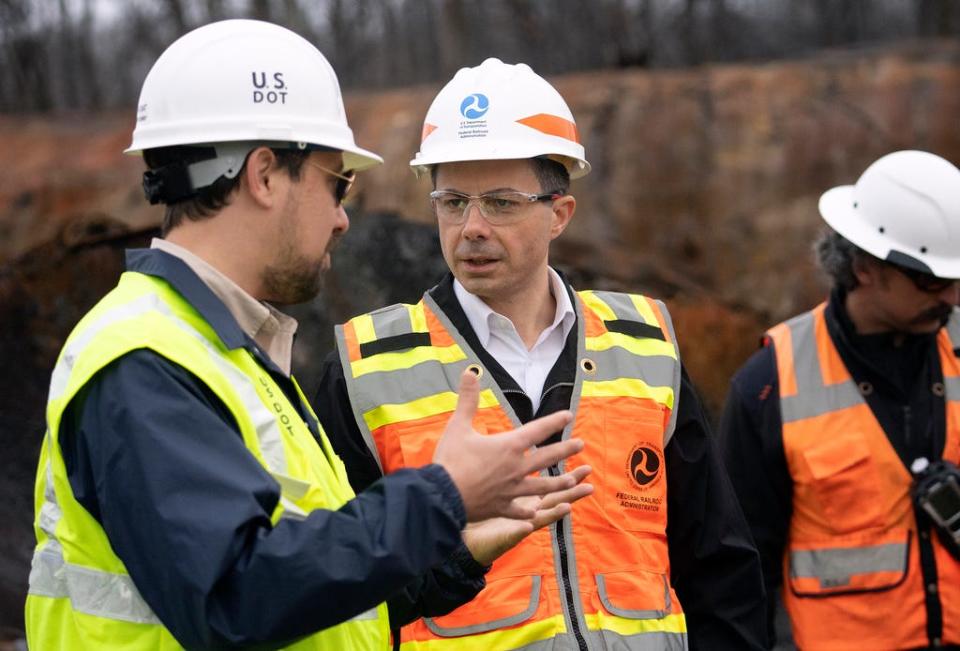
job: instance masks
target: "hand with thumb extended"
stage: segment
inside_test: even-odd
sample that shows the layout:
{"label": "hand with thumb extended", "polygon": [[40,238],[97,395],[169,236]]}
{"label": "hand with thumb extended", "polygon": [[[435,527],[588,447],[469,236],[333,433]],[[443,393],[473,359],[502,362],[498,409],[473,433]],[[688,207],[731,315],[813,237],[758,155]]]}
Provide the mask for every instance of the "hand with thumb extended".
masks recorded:
{"label": "hand with thumb extended", "polygon": [[577,439],[569,439],[538,448],[534,446],[561,430],[572,420],[572,414],[565,410],[534,420],[516,429],[497,434],[481,435],[473,429],[472,422],[478,407],[480,388],[479,380],[471,371],[465,371],[461,376],[457,405],[434,452],[433,461],[445,467],[459,490],[465,507],[468,521],[473,522],[495,517],[505,517],[529,521],[537,516],[539,501],[516,499],[531,496],[541,496],[566,490],[575,486],[582,478],[569,473],[558,476],[538,476],[534,474],[565,459],[583,449],[583,442]]}

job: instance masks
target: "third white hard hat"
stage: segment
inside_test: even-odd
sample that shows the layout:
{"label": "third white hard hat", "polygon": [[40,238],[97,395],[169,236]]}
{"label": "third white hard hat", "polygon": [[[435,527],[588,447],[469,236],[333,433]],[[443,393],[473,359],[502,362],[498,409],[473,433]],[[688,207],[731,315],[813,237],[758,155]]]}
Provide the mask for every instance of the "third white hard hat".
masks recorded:
{"label": "third white hard hat", "polygon": [[895,152],[882,157],[867,168],[855,185],[838,186],[826,192],[820,197],[819,210],[825,221],[838,233],[865,251],[881,259],[943,278],[960,278],[960,170],[945,159],[927,152],[909,150]]}
{"label": "third white hard hat", "polygon": [[423,126],[420,150],[409,164],[418,172],[440,163],[462,161],[519,159],[548,157],[565,164],[572,179],[584,176],[590,169],[572,114],[560,94],[545,80],[524,64],[506,64],[495,58],[490,58],[477,67],[461,69],[438,94],[428,110]]}

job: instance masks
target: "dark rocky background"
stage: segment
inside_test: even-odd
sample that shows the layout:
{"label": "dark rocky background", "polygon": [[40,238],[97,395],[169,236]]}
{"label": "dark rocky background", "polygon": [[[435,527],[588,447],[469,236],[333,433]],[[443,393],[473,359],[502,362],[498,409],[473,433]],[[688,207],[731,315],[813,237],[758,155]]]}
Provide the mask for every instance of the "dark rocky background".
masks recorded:
{"label": "dark rocky background", "polygon": [[[892,47],[829,52],[800,60],[756,65],[705,66],[675,71],[597,71],[552,78],[575,114],[594,172],[572,186],[579,203],[575,222],[555,247],[554,262],[581,287],[643,291],[669,300],[685,361],[714,416],[719,411],[730,375],[754,349],[764,328],[819,301],[825,289],[811,262],[810,243],[821,224],[815,206],[820,193],[834,184],[851,183],[874,158],[899,148],[923,148],[960,163],[960,44],[953,40],[931,40]],[[159,222],[160,212],[143,201],[139,190],[140,160],[118,154],[127,145],[133,114],[124,113],[66,114],[45,118],[0,116],[0,363],[0,573],[0,645],[22,628],[22,608],[32,547],[32,488],[47,384],[59,347],[75,321],[117,280],[125,247],[147,245]],[[355,93],[346,98],[358,142],[384,155],[388,164],[363,175],[349,233],[338,251],[322,297],[290,311],[302,322],[295,354],[295,369],[309,395],[315,386],[319,363],[333,344],[332,325],[355,313],[392,302],[414,300],[445,271],[426,199],[428,181],[416,181],[405,164],[416,149],[421,119],[439,85],[403,90]]]}

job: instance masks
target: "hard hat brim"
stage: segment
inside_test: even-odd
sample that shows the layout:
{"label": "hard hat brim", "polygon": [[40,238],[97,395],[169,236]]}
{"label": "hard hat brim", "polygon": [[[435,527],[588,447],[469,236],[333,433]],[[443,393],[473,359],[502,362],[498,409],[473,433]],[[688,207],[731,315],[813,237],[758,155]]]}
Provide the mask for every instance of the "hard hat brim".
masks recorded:
{"label": "hard hat brim", "polygon": [[916,265],[907,264],[921,271],[926,271],[940,278],[960,279],[960,261],[929,255],[920,258],[915,252],[909,252],[894,248],[888,238],[879,228],[865,220],[863,214],[857,210],[853,185],[845,185],[832,188],[821,195],[818,206],[822,218],[832,229],[864,251],[882,260],[888,260],[895,250],[902,265],[904,258],[915,261]]}

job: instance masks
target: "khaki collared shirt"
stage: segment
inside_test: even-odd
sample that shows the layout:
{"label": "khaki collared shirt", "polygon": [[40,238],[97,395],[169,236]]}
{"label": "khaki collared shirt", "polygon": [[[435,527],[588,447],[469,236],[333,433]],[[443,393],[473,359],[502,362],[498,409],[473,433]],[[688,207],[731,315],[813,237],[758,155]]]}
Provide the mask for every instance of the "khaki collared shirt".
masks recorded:
{"label": "khaki collared shirt", "polygon": [[255,341],[284,373],[290,376],[293,340],[298,326],[297,321],[268,304],[257,300],[248,294],[229,278],[201,258],[182,247],[162,239],[154,238],[151,243],[151,248],[158,249],[183,260],[225,305],[243,331]]}

